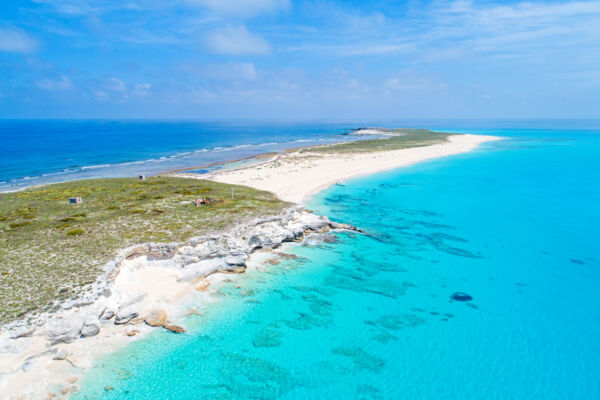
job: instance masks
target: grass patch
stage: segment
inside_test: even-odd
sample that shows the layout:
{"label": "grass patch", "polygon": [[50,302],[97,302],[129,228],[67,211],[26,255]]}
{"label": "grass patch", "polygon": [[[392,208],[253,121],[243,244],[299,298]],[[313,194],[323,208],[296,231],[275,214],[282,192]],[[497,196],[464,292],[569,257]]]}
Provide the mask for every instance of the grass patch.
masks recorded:
{"label": "grass patch", "polygon": [[402,149],[427,146],[446,142],[448,137],[452,134],[422,129],[377,129],[382,132],[394,135],[389,137],[355,141],[326,146],[322,146],[303,150],[302,152],[309,153],[363,153]]}
{"label": "grass patch", "polygon": [[9,225],[10,228],[19,228],[24,227],[28,225],[32,224],[32,221],[18,221],[16,222],[11,222]]}
{"label": "grass patch", "polygon": [[[101,266],[114,258],[120,249],[141,243],[183,241],[195,236],[219,232],[234,224],[256,217],[276,214],[288,205],[269,193],[235,185],[235,198],[231,199],[232,185],[186,178],[162,177],[141,181],[134,178],[86,180],[54,184],[12,193],[0,193],[0,323],[10,322],[30,312],[48,310],[54,301],[77,295],[83,286],[96,280],[101,272]],[[213,201],[210,205],[199,207],[192,206],[192,199],[209,196]],[[84,201],[80,204],[68,204],[68,198],[79,195]]]}

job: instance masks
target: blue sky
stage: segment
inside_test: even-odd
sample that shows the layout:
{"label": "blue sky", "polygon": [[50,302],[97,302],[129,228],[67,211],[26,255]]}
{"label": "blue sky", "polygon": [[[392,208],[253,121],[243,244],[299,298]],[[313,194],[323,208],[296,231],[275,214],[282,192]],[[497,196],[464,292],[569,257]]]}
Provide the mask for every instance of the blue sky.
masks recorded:
{"label": "blue sky", "polygon": [[600,118],[600,1],[469,2],[407,1],[200,0],[29,0],[5,1],[0,11],[0,118],[158,118],[327,119],[331,120],[425,118]]}

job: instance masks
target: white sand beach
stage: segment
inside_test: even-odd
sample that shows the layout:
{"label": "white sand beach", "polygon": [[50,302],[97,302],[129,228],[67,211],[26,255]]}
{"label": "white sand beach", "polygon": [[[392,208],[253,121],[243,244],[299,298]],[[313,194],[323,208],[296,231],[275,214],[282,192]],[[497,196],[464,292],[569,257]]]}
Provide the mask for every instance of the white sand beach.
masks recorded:
{"label": "white sand beach", "polygon": [[429,146],[387,151],[363,153],[317,153],[297,151],[276,156],[267,162],[244,168],[202,175],[192,174],[177,174],[177,176],[193,177],[201,179],[209,179],[224,183],[245,185],[275,193],[280,199],[295,203],[303,203],[315,193],[331,185],[348,179],[393,169],[436,158],[467,152],[472,150],[482,143],[500,139],[494,136],[464,134],[449,136],[448,142]]}

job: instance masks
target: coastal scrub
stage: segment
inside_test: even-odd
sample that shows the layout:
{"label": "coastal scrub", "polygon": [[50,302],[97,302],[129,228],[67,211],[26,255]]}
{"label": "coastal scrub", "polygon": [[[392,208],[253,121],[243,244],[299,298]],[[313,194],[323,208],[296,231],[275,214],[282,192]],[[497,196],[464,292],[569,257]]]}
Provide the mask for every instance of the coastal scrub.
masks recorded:
{"label": "coastal scrub", "polygon": [[[271,193],[240,186],[195,179],[171,177],[157,177],[144,180],[121,178],[74,181],[28,189],[18,192],[0,194],[0,323],[6,323],[22,317],[26,314],[51,310],[60,301],[77,296],[82,287],[95,281],[102,272],[102,266],[116,256],[119,250],[133,245],[151,242],[181,242],[200,235],[221,232],[230,226],[250,219],[278,213],[289,204],[279,200]],[[199,198],[211,199],[210,204],[194,207],[192,201]],[[69,204],[69,197],[81,196],[82,204]],[[232,199],[232,187],[235,195]]]}
{"label": "coastal scrub", "polygon": [[[303,152],[336,153],[362,153],[395,150],[427,146],[447,142],[448,137],[454,134],[433,131],[425,129],[378,129],[372,130],[388,136],[381,138],[354,141],[305,149]],[[360,130],[356,132],[360,135]]]}

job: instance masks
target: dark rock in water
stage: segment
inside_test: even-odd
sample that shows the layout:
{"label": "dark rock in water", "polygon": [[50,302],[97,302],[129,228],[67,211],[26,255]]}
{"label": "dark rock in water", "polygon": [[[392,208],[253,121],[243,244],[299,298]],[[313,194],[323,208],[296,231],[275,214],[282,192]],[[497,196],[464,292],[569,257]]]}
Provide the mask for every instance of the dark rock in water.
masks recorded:
{"label": "dark rock in water", "polygon": [[114,371],[118,380],[126,380],[132,377],[130,376],[132,375],[130,371],[126,369],[114,369]]}
{"label": "dark rock in water", "polygon": [[465,293],[461,292],[457,292],[451,295],[451,299],[458,301],[470,301],[474,299],[469,295]]}
{"label": "dark rock in water", "polygon": [[166,329],[174,333],[185,333],[185,329],[183,327],[176,325],[165,324],[164,327]]}

